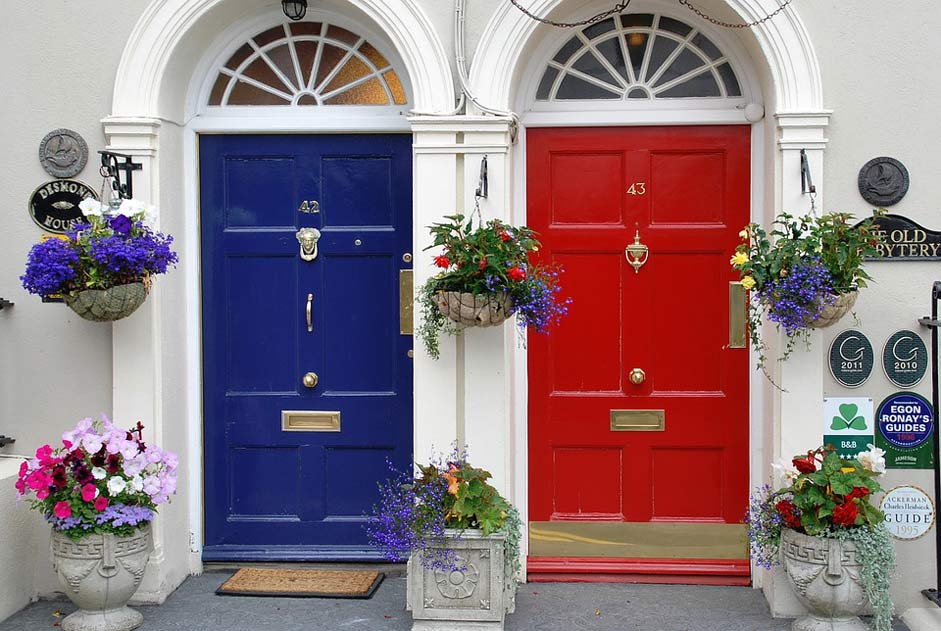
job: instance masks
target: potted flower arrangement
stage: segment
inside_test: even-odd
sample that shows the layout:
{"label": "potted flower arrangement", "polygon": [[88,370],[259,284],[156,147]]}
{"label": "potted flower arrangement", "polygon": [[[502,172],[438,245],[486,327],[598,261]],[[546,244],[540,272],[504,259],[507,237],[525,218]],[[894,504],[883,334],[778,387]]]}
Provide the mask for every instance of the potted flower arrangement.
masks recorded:
{"label": "potted flower arrangement", "polygon": [[491,473],[470,465],[463,454],[454,453],[446,461],[417,466],[416,474],[397,474],[380,485],[381,500],[366,528],[370,542],[382,551],[390,561],[397,562],[408,559],[407,608],[412,611],[416,629],[426,625],[430,628],[462,628],[461,623],[472,623],[474,629],[503,629],[506,614],[515,611],[515,597],[520,571],[520,552],[521,522],[517,510],[488,483]]}
{"label": "potted flower arrangement", "polygon": [[893,607],[889,594],[890,581],[895,565],[895,554],[882,512],[871,503],[872,496],[882,491],[877,479],[885,470],[884,451],[868,444],[869,451],[862,452],[854,459],[843,458],[829,445],[793,458],[790,464],[775,465],[785,476],[787,486],[774,492],[767,484],[752,495],[747,521],[753,562],[767,569],[780,562],[799,600],[809,611],[808,615],[797,620],[792,627],[795,631],[864,630],[869,628],[858,618],[868,604],[872,606],[874,631],[891,631]]}
{"label": "potted flower arrangement", "polygon": [[165,273],[170,265],[178,263],[178,256],[171,248],[173,238],[150,228],[155,218],[154,208],[132,199],[106,206],[89,197],[81,202],[80,207],[88,222],[68,233],[65,239],[49,239],[33,246],[29,253],[25,274],[19,278],[27,291],[42,296],[61,295],[65,303],[82,318],[100,322],[117,320],[129,316],[145,301],[153,275]]}
{"label": "potted flower arrangement", "polygon": [[851,216],[847,213],[834,213],[797,217],[784,213],[777,217],[770,235],[759,224],[750,224],[740,232],[742,240],[731,259],[731,266],[740,273],[742,285],[752,293],[749,305],[750,338],[759,358],[759,367],[764,369],[766,347],[761,338],[761,323],[764,315],[787,335],[787,343],[780,357],[781,362],[790,355],[799,336],[806,340],[809,329],[828,327],[836,322],[852,308],[858,296],[858,289],[865,287],[871,278],[864,269],[864,259],[879,256],[880,235],[873,221],[885,211],[876,211],[873,216],[855,225],[849,223]]}
{"label": "potted flower arrangement", "polygon": [[63,591],[80,609],[64,619],[61,626],[67,631],[131,631],[143,622],[141,614],[127,607],[127,602],[138,588],[153,547],[150,523],[154,518],[157,506],[166,502],[175,493],[178,461],[174,454],[143,442],[141,422],[129,431],[119,428],[104,416],[100,420],[84,419],[73,429],[64,433],[61,446],[54,448],[47,444],[38,449],[34,458],[22,463],[16,485],[19,497],[28,499],[32,508],[39,510],[52,527],[51,550],[53,565]]}
{"label": "potted flower arrangement", "polygon": [[462,214],[444,217],[449,221],[432,225],[433,244],[426,249],[443,246],[443,253],[434,258],[434,264],[443,270],[428,280],[421,289],[419,298],[422,320],[419,333],[428,352],[436,360],[439,355],[438,337],[442,330],[452,334],[466,327],[485,327],[498,325],[515,314],[520,329],[531,328],[541,333],[547,332],[550,325],[566,314],[571,299],[559,299],[559,267],[530,264],[529,256],[539,250],[539,243],[533,231],[525,226],[514,228],[497,219],[479,223],[475,229],[473,218],[466,221]]}

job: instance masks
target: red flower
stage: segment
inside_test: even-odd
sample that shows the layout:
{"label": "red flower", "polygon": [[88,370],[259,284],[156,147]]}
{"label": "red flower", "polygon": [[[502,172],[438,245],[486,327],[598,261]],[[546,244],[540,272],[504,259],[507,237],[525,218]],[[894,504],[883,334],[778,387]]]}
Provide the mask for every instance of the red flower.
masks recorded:
{"label": "red flower", "polygon": [[856,498],[864,498],[869,495],[870,492],[868,488],[864,487],[854,487],[851,492],[851,493],[846,496],[847,501]]}
{"label": "red flower", "polygon": [[782,517],[786,525],[791,528],[801,528],[801,523],[799,518],[795,513],[796,508],[791,500],[787,499],[778,501],[775,505],[775,508]]}
{"label": "red flower", "polygon": [[833,509],[832,515],[834,524],[844,526],[850,526],[854,525],[859,513],[858,505],[851,500],[847,500],[847,501]]}
{"label": "red flower", "polygon": [[83,485],[81,491],[81,495],[84,502],[90,502],[95,499],[98,494],[98,490],[96,486],[90,483]]}
{"label": "red flower", "polygon": [[442,255],[435,257],[434,261],[436,266],[442,268],[446,268],[450,266],[451,262],[449,258],[445,255]]}
{"label": "red flower", "polygon": [[816,466],[812,457],[809,455],[804,458],[794,458],[792,462],[796,469],[801,473],[805,474],[814,473],[816,470]]}
{"label": "red flower", "polygon": [[99,512],[103,511],[108,507],[109,501],[104,495],[100,495],[95,501],[94,506],[95,510]]}
{"label": "red flower", "polygon": [[486,268],[487,264],[487,259],[488,258],[484,257],[480,260],[479,265],[479,269],[482,270]]}
{"label": "red flower", "polygon": [[525,279],[526,275],[526,271],[518,267],[513,267],[507,273],[509,278],[514,281],[521,281]]}
{"label": "red flower", "polygon": [[511,241],[512,237],[505,231],[504,231],[500,233],[500,237],[503,242]]}
{"label": "red flower", "polygon": [[117,454],[109,454],[107,457],[107,462],[106,469],[108,473],[113,475],[119,472],[121,463],[120,456]]}
{"label": "red flower", "polygon": [[52,480],[53,484],[59,489],[62,489],[66,487],[68,482],[65,465],[60,464],[53,467]]}

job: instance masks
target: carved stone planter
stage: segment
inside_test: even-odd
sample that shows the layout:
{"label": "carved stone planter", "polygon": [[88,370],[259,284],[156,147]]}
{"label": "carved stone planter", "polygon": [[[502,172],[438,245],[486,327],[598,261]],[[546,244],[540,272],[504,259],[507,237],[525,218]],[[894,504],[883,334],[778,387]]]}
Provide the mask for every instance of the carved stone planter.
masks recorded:
{"label": "carved stone planter", "polygon": [[858,290],[846,293],[832,296],[833,300],[830,304],[824,306],[820,314],[814,321],[809,324],[810,328],[820,329],[828,327],[837,322],[853,308],[858,297]]}
{"label": "carved stone planter", "polygon": [[790,529],[783,529],[781,540],[781,558],[784,569],[799,600],[809,611],[808,615],[798,619],[792,625],[792,631],[866,631],[870,628],[857,617],[867,611],[868,601],[860,576],[861,565],[858,558],[855,544],[851,542],[842,542],[837,539],[807,536]]}
{"label": "carved stone planter", "polygon": [[62,590],[79,609],[64,619],[60,627],[66,631],[129,631],[140,626],[144,620],[141,614],[127,607],[127,602],[136,591],[143,576],[149,556],[153,548],[151,529],[149,524],[128,537],[118,537],[108,534],[91,534],[76,540],[54,531],[50,544],[54,569]]}
{"label": "carved stone planter", "polygon": [[84,319],[99,322],[109,322],[125,318],[132,314],[146,300],[148,289],[144,282],[137,282],[113,287],[105,290],[95,289],[88,289],[63,295],[64,302],[77,314]]}
{"label": "carved stone planter", "polygon": [[457,324],[457,328],[472,327],[489,327],[501,324],[510,316],[513,303],[509,295],[504,294],[482,295],[451,291],[439,291],[434,296],[434,300],[440,312]]}
{"label": "carved stone planter", "polygon": [[464,571],[433,570],[422,567],[422,553],[415,553],[408,562],[407,605],[413,616],[412,631],[466,631],[503,630],[506,614],[515,611],[515,583],[509,575],[505,556],[505,534],[497,533],[485,537],[480,530],[467,530],[459,532],[459,538],[447,538],[447,547],[455,551],[459,563],[465,567]]}

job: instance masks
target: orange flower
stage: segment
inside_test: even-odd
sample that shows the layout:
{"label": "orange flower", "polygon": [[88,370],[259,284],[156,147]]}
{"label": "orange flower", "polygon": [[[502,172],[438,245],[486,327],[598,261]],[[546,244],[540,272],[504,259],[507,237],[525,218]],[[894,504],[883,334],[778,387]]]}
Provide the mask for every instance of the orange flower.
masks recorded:
{"label": "orange flower", "polygon": [[442,474],[448,482],[448,492],[456,497],[459,486],[459,479],[453,474],[459,470],[454,464],[450,464],[450,471]]}

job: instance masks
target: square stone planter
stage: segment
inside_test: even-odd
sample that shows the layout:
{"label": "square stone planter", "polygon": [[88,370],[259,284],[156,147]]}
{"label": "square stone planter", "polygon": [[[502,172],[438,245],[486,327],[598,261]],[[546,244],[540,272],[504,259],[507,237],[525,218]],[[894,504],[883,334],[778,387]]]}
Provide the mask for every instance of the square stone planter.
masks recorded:
{"label": "square stone planter", "polygon": [[414,553],[408,563],[407,594],[407,607],[413,615],[412,631],[466,631],[503,630],[506,614],[515,611],[515,582],[508,569],[505,551],[505,534],[499,532],[486,537],[478,530],[449,531],[445,546],[455,552],[458,564],[464,567],[463,571],[432,570],[422,567],[422,552]]}

